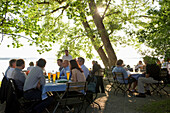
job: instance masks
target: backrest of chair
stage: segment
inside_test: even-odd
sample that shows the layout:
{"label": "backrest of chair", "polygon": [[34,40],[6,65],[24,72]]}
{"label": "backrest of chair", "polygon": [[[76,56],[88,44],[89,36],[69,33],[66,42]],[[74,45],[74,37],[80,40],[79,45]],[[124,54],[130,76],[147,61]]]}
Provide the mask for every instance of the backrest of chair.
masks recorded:
{"label": "backrest of chair", "polygon": [[11,79],[9,79],[9,82],[7,88],[7,95],[6,106],[5,111],[8,113],[13,113],[11,112],[15,113],[19,113],[20,105],[16,92],[16,87],[15,89],[14,81]]}
{"label": "backrest of chair", "polygon": [[160,77],[167,77],[167,73],[168,74],[166,70],[161,70],[160,75]]}
{"label": "backrest of chair", "polygon": [[117,80],[121,78],[121,81],[122,79],[125,84],[125,81],[123,73],[119,72],[114,72],[115,78]]}
{"label": "backrest of chair", "polygon": [[1,84],[0,88],[1,86],[0,97],[1,104],[5,102],[7,97],[7,88],[9,81],[5,75],[2,80]]}
{"label": "backrest of chair", "polygon": [[161,69],[159,76],[160,80],[164,80],[168,78],[168,73],[167,69]]}
{"label": "backrest of chair", "polygon": [[16,88],[15,81],[13,79],[9,79],[9,80],[11,83],[12,87],[15,92],[16,95],[17,90],[16,92]]}
{"label": "backrest of chair", "polygon": [[67,85],[67,89],[65,90],[70,91],[86,91],[86,89],[87,83],[85,82],[68,82]]}
{"label": "backrest of chair", "polygon": [[2,72],[2,75],[5,76],[4,72]]}

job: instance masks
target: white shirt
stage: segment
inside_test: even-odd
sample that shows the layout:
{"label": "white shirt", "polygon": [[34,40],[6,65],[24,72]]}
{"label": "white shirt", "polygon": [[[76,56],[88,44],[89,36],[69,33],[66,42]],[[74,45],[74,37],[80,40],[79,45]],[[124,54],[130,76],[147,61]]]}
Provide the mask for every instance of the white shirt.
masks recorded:
{"label": "white shirt", "polygon": [[167,66],[168,73],[170,74],[170,63],[168,63]]}
{"label": "white shirt", "polygon": [[83,64],[82,66],[81,64],[81,69],[82,69],[86,78],[88,77],[89,73],[89,71],[87,67]]}
{"label": "white shirt", "polygon": [[11,68],[10,66],[10,68],[7,72],[7,78],[12,78],[12,72],[13,72],[15,68]]}
{"label": "white shirt", "polygon": [[126,71],[129,77],[130,73],[131,74],[129,70],[127,71]]}
{"label": "white shirt", "polygon": [[34,66],[31,66],[26,69],[30,71],[32,70]]}
{"label": "white shirt", "polygon": [[62,58],[63,62],[65,60],[71,61],[69,60],[72,60],[72,56],[70,55],[66,56],[65,54]]}

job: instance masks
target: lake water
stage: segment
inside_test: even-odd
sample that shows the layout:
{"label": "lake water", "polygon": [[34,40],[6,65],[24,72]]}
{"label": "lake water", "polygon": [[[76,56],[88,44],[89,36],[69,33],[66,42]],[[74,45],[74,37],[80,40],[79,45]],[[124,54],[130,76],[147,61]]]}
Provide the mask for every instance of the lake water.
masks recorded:
{"label": "lake water", "polygon": [[[58,71],[58,67],[59,68],[57,64],[57,62],[55,58],[45,58],[47,62],[45,69],[47,72]],[[0,58],[0,81],[1,81],[3,77],[2,72],[6,73],[5,72],[9,65],[9,60],[13,58]],[[123,59],[125,64],[128,64],[132,67],[137,64],[140,59],[141,61],[141,58],[121,58]],[[35,65],[36,61],[40,58],[23,58],[25,61],[25,69],[23,70],[26,70],[29,65],[29,62],[33,61]],[[92,67],[92,63],[90,62],[93,60],[87,61],[86,59],[85,64],[87,68],[91,68]],[[102,61],[96,60],[100,63],[98,64],[101,64],[101,67],[104,67],[102,63]]]}
{"label": "lake water", "polygon": [[[56,60],[51,58],[47,58],[49,59],[46,59],[47,63],[45,68],[47,72],[50,71],[52,72],[53,70],[56,71],[58,70],[58,66]],[[1,81],[3,77],[2,72],[4,72],[4,74],[9,65],[9,60],[12,58],[6,58],[4,59],[0,58],[0,81]],[[29,65],[29,62],[33,61],[35,65],[36,61],[40,58],[24,58],[25,62],[25,69],[23,70],[26,70]]]}

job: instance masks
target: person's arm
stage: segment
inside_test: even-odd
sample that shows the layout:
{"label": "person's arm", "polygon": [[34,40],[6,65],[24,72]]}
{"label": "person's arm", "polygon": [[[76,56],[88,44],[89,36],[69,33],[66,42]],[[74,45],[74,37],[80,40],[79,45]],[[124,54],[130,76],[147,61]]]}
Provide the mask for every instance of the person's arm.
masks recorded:
{"label": "person's arm", "polygon": [[115,74],[113,73],[117,71],[114,70],[116,70],[116,66],[115,69],[114,67],[112,71],[113,75],[113,79],[115,79]]}
{"label": "person's arm", "polygon": [[145,74],[145,77],[148,78],[149,78],[149,74]]}
{"label": "person's arm", "polygon": [[41,87],[41,85],[40,81],[39,81],[36,87],[38,89],[42,88]]}
{"label": "person's arm", "polygon": [[128,74],[124,68],[122,68],[122,72],[124,76],[124,79],[127,80],[128,80]]}
{"label": "person's arm", "polygon": [[60,76],[63,76],[64,74],[64,68],[63,68],[60,73]]}
{"label": "person's arm", "polygon": [[72,75],[71,80],[72,82],[76,82],[77,80],[76,75],[77,77],[76,72],[76,70],[74,68],[72,71]]}
{"label": "person's arm", "polygon": [[41,88],[40,87],[41,85],[45,85],[45,78],[43,74],[43,72],[42,70],[39,74],[39,79],[38,77],[39,81],[37,85],[37,87]]}
{"label": "person's arm", "polygon": [[145,77],[148,78],[149,78],[150,68],[150,66],[148,65],[146,65],[146,72]]}
{"label": "person's arm", "polygon": [[86,72],[87,77],[89,75],[89,71],[87,67],[84,69],[86,69],[84,75]]}

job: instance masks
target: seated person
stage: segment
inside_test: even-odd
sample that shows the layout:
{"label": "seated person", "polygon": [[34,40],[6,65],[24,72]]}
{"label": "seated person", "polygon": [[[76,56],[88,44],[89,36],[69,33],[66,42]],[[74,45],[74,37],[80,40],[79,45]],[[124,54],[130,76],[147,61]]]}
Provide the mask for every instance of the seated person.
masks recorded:
{"label": "seated person", "polygon": [[34,64],[35,63],[31,62],[30,61],[29,66],[27,69],[29,71],[31,71],[33,69],[34,65]]}
{"label": "seated person", "polygon": [[[137,82],[137,78],[135,82],[134,78],[136,77],[130,77],[132,76],[130,72],[126,67],[125,69],[128,75],[128,79],[129,81],[133,80],[131,81],[134,81],[132,91],[131,89],[131,85],[133,84],[129,83],[129,91],[134,92],[138,92],[136,90]],[[132,80],[130,80],[130,79],[131,79]]]}
{"label": "seated person", "polygon": [[142,70],[143,69],[143,65],[142,61],[138,61],[140,62],[135,66],[135,70],[140,70],[138,69]]}
{"label": "seated person", "polygon": [[[117,65],[112,71],[113,75],[115,76],[114,72],[118,72],[123,73],[125,81],[125,83],[129,83],[129,89],[130,91],[131,83],[132,83],[136,81],[136,79],[130,76],[128,78],[128,73],[126,71],[123,67],[123,60],[119,59],[116,64]],[[122,78],[117,78],[117,80],[121,83],[123,83]],[[135,86],[136,87],[134,83],[134,86],[132,90],[135,90]]]}
{"label": "seated person", "polygon": [[82,70],[78,65],[77,61],[75,60],[70,60],[70,68],[72,76],[71,79],[73,82],[85,82],[86,80],[85,76]]}
{"label": "seated person", "polygon": [[9,61],[9,63],[10,69],[9,67],[5,74],[7,77],[8,78],[13,78],[11,76],[14,69],[15,69],[16,65],[16,59],[13,59]]}
{"label": "seated person", "polygon": [[38,112],[39,113],[43,111],[52,101],[53,98],[51,97],[46,98],[45,100],[41,100],[42,90],[41,92],[42,85],[45,85],[45,78],[43,74],[43,70],[46,64],[46,60],[41,58],[37,62],[37,66],[32,69],[26,79],[24,85],[24,95],[25,99],[32,100],[40,100],[41,102],[33,108],[34,112]]}
{"label": "seated person", "polygon": [[161,68],[162,65],[159,59],[157,59],[157,65]]}
{"label": "seated person", "polygon": [[59,67],[59,68],[60,73],[63,68],[63,60],[61,59],[57,59],[57,63]]}
{"label": "seated person", "polygon": [[146,97],[145,92],[144,85],[146,84],[146,90],[147,90],[146,94],[151,95],[149,88],[149,85],[147,83],[158,83],[160,70],[159,66],[155,63],[157,62],[153,63],[150,59],[146,57],[145,56],[144,61],[146,65],[146,70],[145,77],[139,77],[138,82],[138,90],[139,94],[135,96],[138,97]]}
{"label": "seated person", "polygon": [[[63,68],[60,73],[60,78],[63,79],[67,79],[66,72],[70,72],[69,64],[69,61],[68,60],[64,60],[63,63]],[[71,73],[70,73],[70,77],[68,78],[71,78]]]}
{"label": "seated person", "polygon": [[25,61],[22,59],[18,59],[16,62],[16,67],[13,72],[11,76],[13,80],[14,78],[17,89],[17,95],[18,97],[22,97],[23,95],[23,88],[26,77],[25,73],[21,71],[23,70],[22,69],[26,68],[25,67]]}
{"label": "seated person", "polygon": [[89,71],[87,67],[84,65],[85,59],[81,57],[79,57],[78,60],[78,62],[81,67],[81,68],[83,71],[86,78],[86,80],[89,74]]}

